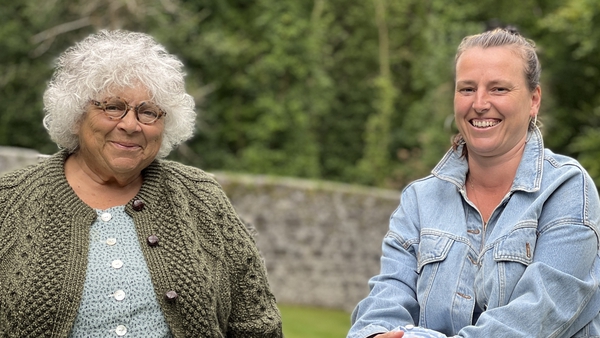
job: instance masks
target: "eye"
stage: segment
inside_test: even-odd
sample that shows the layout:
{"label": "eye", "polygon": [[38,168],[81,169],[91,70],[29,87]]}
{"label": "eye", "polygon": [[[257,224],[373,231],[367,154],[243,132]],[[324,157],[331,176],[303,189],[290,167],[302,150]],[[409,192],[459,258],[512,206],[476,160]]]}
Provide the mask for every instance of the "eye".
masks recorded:
{"label": "eye", "polygon": [[137,117],[140,122],[148,124],[152,123],[161,117],[162,113],[161,109],[155,104],[150,102],[142,102],[136,109]]}
{"label": "eye", "polygon": [[466,95],[471,94],[475,92],[475,89],[472,87],[463,87],[458,89],[458,92]]}
{"label": "eye", "polygon": [[142,117],[152,119],[156,118],[159,116],[159,112],[149,108],[145,108],[147,109],[141,109],[137,112],[141,119]]}
{"label": "eye", "polygon": [[104,102],[104,107],[105,111],[110,112],[123,112],[126,108],[126,104],[122,101],[118,99],[110,99]]}
{"label": "eye", "polygon": [[105,110],[110,111],[122,111],[123,109],[119,106],[115,104],[106,104],[105,106]]}
{"label": "eye", "polygon": [[492,92],[497,93],[505,93],[509,91],[509,89],[504,87],[494,87],[493,89],[492,87]]}

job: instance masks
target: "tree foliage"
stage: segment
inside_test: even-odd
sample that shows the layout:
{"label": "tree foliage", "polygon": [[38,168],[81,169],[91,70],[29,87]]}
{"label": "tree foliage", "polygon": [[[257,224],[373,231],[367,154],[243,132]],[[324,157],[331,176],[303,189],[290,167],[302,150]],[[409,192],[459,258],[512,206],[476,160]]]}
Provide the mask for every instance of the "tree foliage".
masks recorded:
{"label": "tree foliage", "polygon": [[392,0],[351,1],[347,0],[114,0],[16,1],[0,0],[0,100],[3,110],[0,116],[0,144],[33,148],[45,153],[56,152],[56,147],[47,137],[42,125],[42,94],[51,75],[53,59],[62,51],[88,34],[102,28],[120,28],[146,32],[154,36],[182,59],[188,71],[188,91],[196,98],[199,113],[195,138],[173,151],[172,158],[210,170],[225,170],[315,178],[399,188],[409,181],[427,174],[448,148],[453,132],[453,59],[456,47],[464,35],[477,33],[496,25],[511,24],[537,42],[544,71],[542,79],[544,96],[542,110],[547,145],[556,151],[579,158],[600,185],[600,61],[598,57],[600,36],[600,3],[594,0],[543,1],[523,0],[492,1]]}

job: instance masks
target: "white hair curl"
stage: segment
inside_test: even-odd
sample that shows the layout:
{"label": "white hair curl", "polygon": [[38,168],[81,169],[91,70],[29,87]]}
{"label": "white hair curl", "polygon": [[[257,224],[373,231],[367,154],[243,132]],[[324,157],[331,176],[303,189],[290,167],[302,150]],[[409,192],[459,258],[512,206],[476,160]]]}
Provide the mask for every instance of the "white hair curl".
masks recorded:
{"label": "white hair curl", "polygon": [[174,147],[192,137],[194,130],[196,114],[194,98],[185,91],[183,64],[177,57],[171,54],[152,37],[146,34],[121,30],[103,30],[89,36],[75,45],[69,48],[58,58],[55,72],[44,94],[44,125],[53,141],[59,146],[73,152],[79,147],[79,139],[75,128],[91,99],[98,100],[99,96],[117,88],[126,88],[141,85],[149,91],[152,99],[166,113],[162,144],[157,156],[161,158],[167,156]]}

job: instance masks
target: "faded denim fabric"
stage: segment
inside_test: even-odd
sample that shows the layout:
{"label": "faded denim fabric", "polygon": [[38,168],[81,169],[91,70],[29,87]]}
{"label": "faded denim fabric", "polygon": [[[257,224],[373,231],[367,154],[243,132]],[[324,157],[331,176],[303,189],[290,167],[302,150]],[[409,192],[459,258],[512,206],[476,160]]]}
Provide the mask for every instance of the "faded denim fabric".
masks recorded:
{"label": "faded denim fabric", "polygon": [[[485,225],[479,213],[467,197],[464,185],[468,168],[466,160],[460,157],[461,150],[448,152],[428,177],[411,183],[403,190],[400,205],[392,215],[388,232],[383,241],[380,273],[369,281],[370,295],[358,304],[352,315],[352,325],[347,338],[363,338],[404,326],[415,326],[451,336],[470,338],[495,337],[600,337],[600,281],[599,236],[600,203],[594,182],[576,160],[544,150],[541,134],[537,128],[530,134],[511,189]],[[439,337],[436,332],[429,331],[432,337]],[[420,336],[430,337],[421,331]]]}

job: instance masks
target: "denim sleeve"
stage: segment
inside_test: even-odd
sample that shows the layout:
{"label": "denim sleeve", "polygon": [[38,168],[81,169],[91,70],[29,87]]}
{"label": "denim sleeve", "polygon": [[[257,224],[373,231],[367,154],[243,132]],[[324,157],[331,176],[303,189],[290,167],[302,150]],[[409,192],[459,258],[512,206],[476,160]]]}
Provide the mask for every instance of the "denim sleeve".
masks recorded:
{"label": "denim sleeve", "polygon": [[[400,205],[393,215],[388,233],[385,237],[382,245],[381,268],[380,273],[369,280],[370,294],[357,305],[351,316],[352,326],[348,334],[347,338],[365,338],[374,334],[387,332],[404,325],[414,325],[418,323],[419,307],[417,300],[416,287],[418,275],[416,255],[412,243],[418,243],[418,232],[415,226],[410,226],[414,221],[407,218],[404,210],[410,210],[409,199],[403,194],[402,200],[407,202]],[[394,232],[392,223],[400,222],[415,230],[411,233],[403,231],[403,236],[407,236],[408,240]]]}

